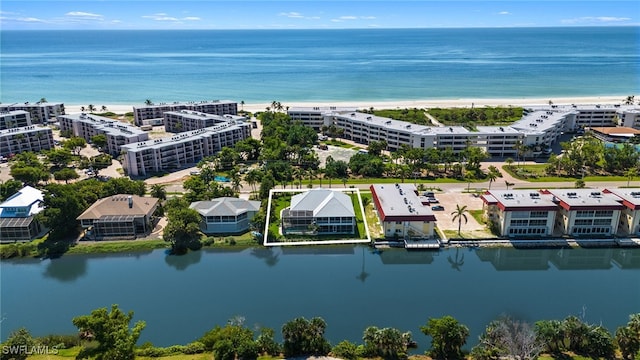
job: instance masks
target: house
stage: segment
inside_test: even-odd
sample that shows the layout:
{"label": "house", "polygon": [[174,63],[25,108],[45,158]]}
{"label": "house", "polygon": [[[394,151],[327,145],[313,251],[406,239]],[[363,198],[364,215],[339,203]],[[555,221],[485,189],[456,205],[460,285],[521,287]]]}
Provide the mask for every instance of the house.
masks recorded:
{"label": "house", "polygon": [[544,194],[537,191],[525,190],[489,190],[482,195],[481,198],[485,205],[485,217],[490,221],[492,228],[496,229],[499,236],[506,236],[514,238],[523,237],[543,237],[553,235],[556,216],[558,210],[558,206],[553,200],[553,196],[549,194]]}
{"label": "house", "polygon": [[134,239],[138,236],[143,236],[147,235],[152,231],[156,221],[154,214],[160,199],[149,197],[144,197],[133,195],[120,194],[100,199],[93,204],[77,218],[83,228],[88,230],[87,237],[97,240],[118,239]]}
{"label": "house", "polygon": [[302,234],[311,233],[320,235],[329,234],[355,234],[356,230],[356,221],[354,207],[350,196],[342,192],[328,189],[319,188],[315,188],[299,194],[292,196],[290,206],[282,211],[281,215],[282,223],[282,230],[283,234]]}
{"label": "house", "polygon": [[612,194],[620,198],[621,202],[624,207],[620,216],[619,229],[622,233],[636,236],[640,235],[640,189],[624,188],[607,188],[602,191],[605,193]]}
{"label": "house", "polygon": [[591,189],[553,189],[541,191],[544,194],[551,194],[553,197],[552,201],[556,202],[559,208],[556,218],[556,228],[560,229],[564,235],[577,236],[609,236],[614,235],[617,231],[620,218],[624,206],[620,198],[614,194],[598,191]]}
{"label": "house", "polygon": [[243,233],[249,230],[250,222],[259,210],[261,203],[260,201],[252,201],[231,197],[222,197],[206,201],[199,201],[191,203],[190,208],[196,210],[200,215],[202,220],[200,224],[201,231],[206,234],[236,234]]}
{"label": "house", "polygon": [[424,196],[420,196],[416,187],[412,184],[376,184],[370,186],[374,205],[379,219],[382,225],[385,238],[433,238],[436,218],[429,204],[428,198]]}
{"label": "house", "polygon": [[0,242],[4,243],[6,242],[29,241],[37,237],[47,230],[35,219],[35,215],[44,209],[43,204],[43,192],[30,186],[26,186],[0,204]]}

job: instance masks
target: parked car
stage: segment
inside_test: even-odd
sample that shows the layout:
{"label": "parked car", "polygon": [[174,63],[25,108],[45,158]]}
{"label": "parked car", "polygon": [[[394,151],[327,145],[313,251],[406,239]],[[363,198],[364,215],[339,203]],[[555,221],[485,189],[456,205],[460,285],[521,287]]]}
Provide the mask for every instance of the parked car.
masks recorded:
{"label": "parked car", "polygon": [[435,198],[430,198],[428,199],[429,203],[436,204],[440,203],[438,202],[440,201]]}
{"label": "parked car", "polygon": [[444,206],[441,205],[437,205],[430,208],[434,211],[443,211],[445,210]]}

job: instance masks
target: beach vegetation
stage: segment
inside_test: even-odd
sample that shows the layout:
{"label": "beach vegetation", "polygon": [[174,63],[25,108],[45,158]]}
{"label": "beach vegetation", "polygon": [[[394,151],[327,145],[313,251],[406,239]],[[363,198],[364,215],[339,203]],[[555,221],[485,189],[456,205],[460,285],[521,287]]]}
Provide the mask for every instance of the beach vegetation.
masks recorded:
{"label": "beach vegetation", "polygon": [[311,356],[326,356],[331,350],[331,346],[324,336],[327,325],[323,318],[317,317],[308,320],[303,317],[298,317],[286,323],[282,326],[283,348],[284,357]]}
{"label": "beach vegetation", "polygon": [[408,122],[413,124],[426,125],[432,125],[432,123],[426,115],[424,109],[415,108],[393,109],[376,109],[370,108],[368,109],[359,110],[362,112],[371,114],[382,117]]}
{"label": "beach vegetation", "polygon": [[478,108],[474,107],[468,108],[433,108],[427,109],[427,113],[437,119],[438,121],[447,126],[479,126],[508,125],[521,119],[523,115],[523,108],[519,107],[491,107],[487,106]]}
{"label": "beach vegetation", "polygon": [[458,322],[454,317],[448,315],[441,318],[429,318],[427,324],[419,329],[425,335],[431,337],[431,345],[425,354],[437,359],[462,359],[463,355],[462,348],[466,343],[469,333],[468,327]]}
{"label": "beach vegetation", "polygon": [[370,326],[365,329],[363,336],[364,346],[363,356],[369,358],[398,359],[407,359],[408,349],[416,346],[413,341],[411,332],[407,332],[403,333],[399,330],[395,328],[379,328],[374,326]]}

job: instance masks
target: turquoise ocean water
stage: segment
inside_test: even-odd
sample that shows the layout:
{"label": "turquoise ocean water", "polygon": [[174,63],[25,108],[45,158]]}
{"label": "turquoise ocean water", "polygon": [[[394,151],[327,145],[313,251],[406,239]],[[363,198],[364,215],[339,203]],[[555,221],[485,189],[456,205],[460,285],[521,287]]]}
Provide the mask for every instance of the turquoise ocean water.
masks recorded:
{"label": "turquoise ocean water", "polygon": [[592,27],[584,28],[420,29],[320,30],[184,31],[4,31],[0,33],[0,102],[36,101],[43,97],[51,101],[73,104],[129,104],[151,99],[155,102],[224,99],[247,102],[296,101],[365,101],[472,98],[516,98],[631,95],[640,93],[640,27]]}

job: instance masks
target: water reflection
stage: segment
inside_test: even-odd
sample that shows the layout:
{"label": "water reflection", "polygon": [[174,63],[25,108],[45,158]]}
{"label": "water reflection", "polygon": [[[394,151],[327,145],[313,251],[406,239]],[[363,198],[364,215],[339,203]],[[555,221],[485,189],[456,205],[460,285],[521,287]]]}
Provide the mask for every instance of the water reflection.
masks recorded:
{"label": "water reflection", "polygon": [[72,282],[87,274],[87,266],[88,256],[69,256],[61,258],[48,260],[48,263],[43,274],[46,277],[52,278],[64,282]]}
{"label": "water reflection", "polygon": [[380,258],[383,264],[393,265],[398,264],[431,264],[434,260],[433,256],[439,252],[435,251],[409,251],[402,249],[386,249],[383,251],[379,252]]}
{"label": "water reflection", "polygon": [[199,250],[197,251],[190,251],[186,254],[182,255],[175,255],[167,254],[165,257],[165,262],[169,265],[177,270],[182,271],[192,265],[199,263],[201,261],[203,250]]}
{"label": "water reflection", "polygon": [[490,262],[496,270],[501,271],[536,270],[545,270],[549,269],[549,249],[524,249],[496,248],[479,248],[475,251],[480,260]]}
{"label": "water reflection", "polygon": [[363,247],[361,247],[362,251],[362,264],[360,273],[356,276],[356,279],[360,280],[363,284],[364,283],[367,277],[371,275],[365,271],[365,248]]}
{"label": "water reflection", "polygon": [[256,247],[251,250],[251,255],[257,258],[264,260],[266,264],[270,267],[274,266],[278,263],[279,259],[279,254],[271,247]]}
{"label": "water reflection", "polygon": [[461,271],[461,268],[464,264],[464,253],[460,253],[460,248],[456,248],[455,255],[452,259],[452,257],[450,254],[447,258],[447,259],[452,268],[458,271]]}
{"label": "water reflection", "polygon": [[552,252],[550,260],[559,270],[594,269],[608,269],[612,267],[611,263],[613,251],[613,249],[599,249],[594,251],[594,249],[570,248],[564,248]]}
{"label": "water reflection", "polygon": [[311,255],[354,255],[356,246],[341,246],[343,245],[335,246],[329,245],[327,246],[286,246],[282,247],[282,254],[287,255],[300,255],[304,254]]}
{"label": "water reflection", "polygon": [[623,269],[640,269],[640,254],[637,250],[627,249],[616,249],[613,254],[612,258],[612,262],[620,268]]}

